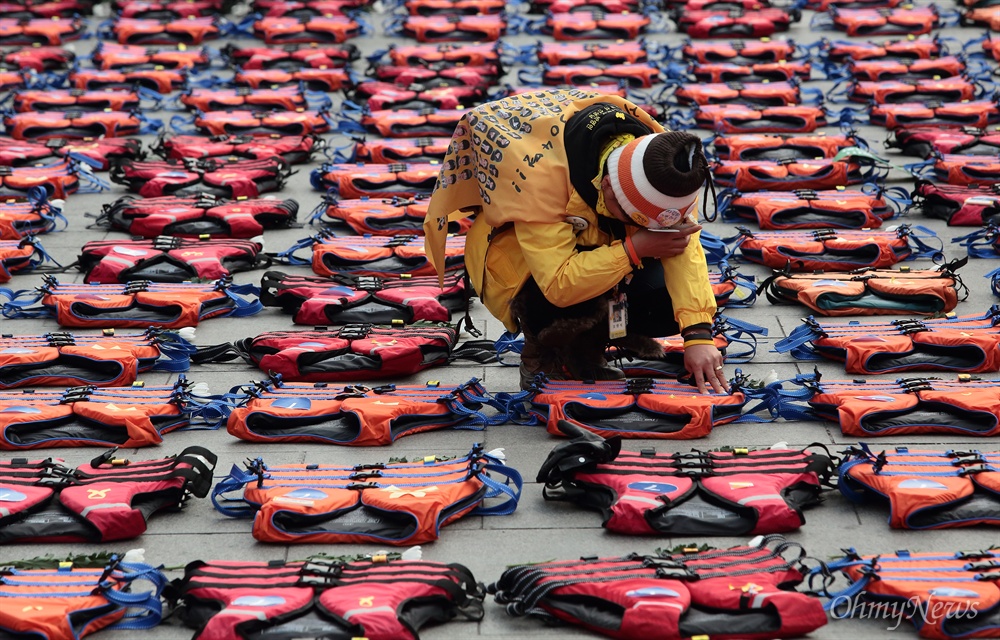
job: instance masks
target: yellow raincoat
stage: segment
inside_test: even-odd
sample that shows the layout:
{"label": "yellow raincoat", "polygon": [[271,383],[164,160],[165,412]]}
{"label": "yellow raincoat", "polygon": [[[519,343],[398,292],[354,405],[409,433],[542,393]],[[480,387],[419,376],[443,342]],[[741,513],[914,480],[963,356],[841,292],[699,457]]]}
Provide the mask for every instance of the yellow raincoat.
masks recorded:
{"label": "yellow raincoat", "polygon": [[[564,307],[590,299],[607,292],[633,271],[622,241],[612,239],[598,227],[598,214],[584,201],[570,183],[568,160],[561,136],[564,125],[573,114],[596,103],[607,103],[632,114],[653,132],[663,132],[663,128],[639,108],[622,98],[584,91],[551,90],[513,96],[469,110],[457,127],[424,223],[427,253],[441,274],[447,222],[477,214],[466,240],[466,265],[472,284],[486,306],[511,332],[519,329],[510,312],[510,301],[531,275],[551,304]],[[683,254],[663,260],[666,287],[673,302],[675,318],[681,328],[712,321],[716,307],[699,238],[695,233]],[[627,233],[634,233],[639,228],[627,226]],[[595,249],[579,252],[578,245]],[[609,144],[602,152],[606,155],[614,146]]]}

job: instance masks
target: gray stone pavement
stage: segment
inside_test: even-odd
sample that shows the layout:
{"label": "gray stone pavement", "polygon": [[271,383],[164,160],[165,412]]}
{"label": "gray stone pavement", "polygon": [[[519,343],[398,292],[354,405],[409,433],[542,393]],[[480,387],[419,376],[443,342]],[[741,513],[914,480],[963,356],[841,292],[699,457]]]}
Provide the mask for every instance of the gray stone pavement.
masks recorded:
{"label": "gray stone pavement", "polygon": [[[382,461],[392,456],[465,453],[474,442],[484,442],[487,449],[504,447],[509,464],[519,469],[527,481],[518,510],[508,517],[468,517],[444,529],[439,541],[422,546],[426,558],[466,564],[483,583],[496,580],[506,565],[550,559],[640,551],[686,543],[691,539],[631,538],[604,532],[598,515],[542,499],[540,486],[532,481],[542,461],[557,441],[539,427],[504,425],[483,432],[441,431],[406,437],[387,448],[354,448],[314,445],[245,443],[230,437],[225,430],[180,432],[167,436],[162,447],[121,452],[135,460],[171,454],[196,443],[218,453],[217,475],[225,475],[232,466],[257,455],[272,463],[318,462],[343,465]],[[80,553],[108,549],[145,548],[148,561],[174,568],[195,559],[301,559],[315,552],[338,554],[375,552],[377,545],[276,545],[257,543],[250,536],[250,521],[228,519],[215,512],[208,500],[193,500],[183,512],[154,518],[147,534],[134,541],[111,545],[64,544],[0,546],[0,562],[48,553]],[[787,537],[802,543],[812,557],[831,558],[843,547],[856,546],[862,553],[978,549],[1000,543],[997,529],[981,528],[918,532],[889,530],[883,509],[848,502],[836,492],[829,492],[823,505],[808,512],[806,526]],[[655,446],[661,452],[737,445],[765,447],[782,440],[792,446],[821,442],[836,451],[855,441],[830,424],[779,421],[774,423],[723,426],[701,441],[629,441],[627,447]],[[769,335],[760,343],[756,360],[740,368],[758,378],[774,370],[781,379],[812,370],[813,366],[770,351],[772,343],[794,328],[806,311],[794,306],[773,306],[763,299],[754,308],[729,311],[733,317],[768,327]],[[488,598],[485,619],[478,624],[458,622],[425,631],[424,639],[465,638],[477,636],[565,638],[589,635],[573,628],[549,628],[534,620],[512,619]],[[66,207],[70,229],[41,238],[44,246],[62,264],[72,263],[84,241],[124,236],[90,228],[85,213],[97,213],[102,205],[126,192],[116,185],[110,193],[71,196]],[[205,346],[292,326],[290,317],[272,308],[252,318],[208,320],[197,328],[197,343]],[[455,364],[397,382],[421,383],[432,378],[448,383],[479,377],[491,392],[517,389],[517,368],[511,367]],[[837,620],[810,635],[817,640],[903,637],[914,634],[907,624],[892,632],[892,621]],[[1000,265],[1000,260],[973,260],[961,272],[971,296],[956,309],[961,314],[980,313],[996,302],[983,275]],[[259,371],[239,362],[192,367],[188,378],[209,384],[213,393],[223,393],[231,387],[262,376]],[[903,444],[943,448],[946,444],[995,449],[998,441],[934,435],[872,439],[874,448]],[[314,165],[300,167],[280,196],[298,199],[302,218],[320,201],[320,194],[311,189],[307,178]],[[902,221],[931,227],[944,239],[948,259],[963,256],[963,250],[947,241],[970,230],[952,229],[918,214]],[[2,319],[0,323],[3,333],[34,334],[58,329],[54,321]],[[279,252],[310,233],[310,228],[267,232],[266,250]],[[801,44],[810,44],[820,37],[839,38],[837,32],[810,33],[808,22],[814,12],[808,11],[788,35]],[[476,325],[488,338],[498,338],[503,328],[476,302],[471,311]],[[89,461],[97,452],[92,449],[56,449],[37,453],[62,458],[73,464]],[[167,623],[142,635],[151,639],[188,638],[191,631]],[[367,52],[402,40],[388,37],[380,35],[357,43]],[[880,153],[884,130],[863,126],[860,131]],[[39,277],[23,274],[7,285],[20,290],[37,285]],[[707,538],[695,540],[724,548],[745,542],[735,538]],[[841,367],[825,362],[815,364],[829,378],[844,378]],[[677,47],[683,34],[652,35],[649,39]],[[174,380],[173,374],[153,373],[143,376],[148,385]],[[705,226],[716,235],[731,235],[732,226],[717,222]],[[755,265],[738,264],[740,272],[763,277],[768,271]],[[977,37],[980,29],[948,29],[944,34]],[[261,271],[237,275],[236,282],[259,282]],[[138,636],[133,632],[108,632],[101,637],[122,640]],[[893,171],[893,184],[910,185],[904,173]],[[521,45],[533,41],[531,37],[512,37],[507,40]],[[287,272],[310,273],[306,267],[280,267]],[[91,50],[92,42],[75,44],[80,53]],[[61,279],[82,281],[80,274],[64,274]],[[910,263],[915,268],[930,266],[928,261]],[[346,142],[331,135],[333,147]],[[828,90],[830,82],[810,84]],[[913,160],[894,157],[900,164]]]}

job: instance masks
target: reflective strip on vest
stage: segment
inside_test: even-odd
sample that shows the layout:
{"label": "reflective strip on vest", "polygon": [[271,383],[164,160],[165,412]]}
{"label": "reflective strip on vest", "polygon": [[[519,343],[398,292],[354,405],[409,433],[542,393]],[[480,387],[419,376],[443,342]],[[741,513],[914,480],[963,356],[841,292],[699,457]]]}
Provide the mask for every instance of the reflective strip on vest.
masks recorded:
{"label": "reflective strip on vest", "polygon": [[397,611],[393,607],[387,606],[380,606],[382,607],[362,608],[353,609],[341,614],[344,619],[347,620],[356,615],[361,615],[376,612],[382,612],[389,613],[395,616]]}
{"label": "reflective strip on vest", "polygon": [[753,502],[763,500],[779,500],[784,501],[784,497],[779,494],[760,494],[762,495],[748,496],[739,500],[738,499],[738,504],[743,505]]}
{"label": "reflective strip on vest", "polygon": [[131,505],[126,503],[108,503],[106,504],[98,504],[89,506],[82,510],[80,514],[81,517],[86,517],[88,513],[94,510],[100,509],[104,509],[115,508],[123,507],[127,509],[132,509]]}
{"label": "reflective strip on vest", "polygon": [[663,504],[661,501],[654,499],[641,496],[631,495],[627,495],[621,496],[620,501],[625,501],[625,500],[645,503],[657,506],[662,506]]}

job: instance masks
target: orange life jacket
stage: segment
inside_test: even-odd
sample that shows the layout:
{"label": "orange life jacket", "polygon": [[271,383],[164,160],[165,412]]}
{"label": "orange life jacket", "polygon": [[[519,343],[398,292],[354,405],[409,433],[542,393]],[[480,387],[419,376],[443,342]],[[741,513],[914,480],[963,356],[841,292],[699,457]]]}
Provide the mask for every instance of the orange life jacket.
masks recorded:
{"label": "orange life jacket", "polygon": [[162,443],[164,435],[199,422],[213,428],[223,419],[216,413],[209,415],[201,411],[202,404],[192,396],[187,378],[181,373],[173,386],[146,387],[138,383],[130,387],[97,388],[93,386],[73,387],[62,390],[53,389],[8,391],[0,391],[0,450],[17,451],[42,448],[95,446],[138,448]]}
{"label": "orange life jacket", "polygon": [[848,135],[803,135],[791,136],[787,135],[743,134],[716,136],[712,141],[714,153],[720,160],[772,160],[777,161],[793,158],[802,160],[833,157],[844,148],[867,145],[864,141],[853,133]]}
{"label": "orange life jacket", "polygon": [[282,69],[240,69],[233,75],[233,84],[254,89],[284,87],[298,87],[303,85],[311,91],[332,92],[350,88],[354,85],[355,81],[349,69],[341,68],[306,68],[297,70],[289,71]]}
{"label": "orange life jacket", "polygon": [[903,313],[931,315],[953,311],[959,301],[959,292],[969,293],[955,272],[967,262],[967,258],[932,270],[912,270],[904,266],[896,270],[868,269],[845,273],[794,273],[778,272],[760,285],[772,303],[797,302],[808,307],[815,313],[825,316],[874,315],[899,315]]}
{"label": "orange life jacket", "polygon": [[810,133],[821,127],[826,126],[826,113],[822,108],[810,106],[781,106],[756,109],[733,104],[726,105],[699,105],[694,112],[695,119],[700,128],[705,128],[721,133]]}
{"label": "orange life jacket", "polygon": [[9,300],[0,308],[6,318],[54,318],[61,326],[105,328],[109,327],[146,329],[152,326],[163,328],[182,328],[196,326],[200,320],[217,317],[242,317],[255,314],[263,308],[256,298],[260,290],[252,285],[234,285],[226,278],[213,283],[151,283],[147,281],[133,281],[126,284],[96,285],[61,283],[50,276],[45,276],[43,286],[37,289],[14,292],[0,290],[0,294]]}
{"label": "orange life jacket", "polygon": [[238,405],[229,415],[227,428],[230,434],[244,440],[258,442],[306,442],[356,446],[387,446],[400,437],[426,431],[447,428],[483,429],[487,424],[500,424],[507,421],[505,413],[489,418],[477,411],[488,401],[486,391],[476,379],[451,387],[441,387],[437,384],[400,386],[393,385],[371,388],[361,386],[329,387],[325,382],[316,384],[283,382],[278,375],[268,380],[230,390]]}
{"label": "orange life jacket", "polygon": [[928,102],[927,104],[915,103],[873,105],[870,110],[870,122],[874,125],[882,126],[888,129],[922,127],[930,126],[956,128],[970,127],[983,128],[1000,122],[1000,110],[994,102],[987,100],[953,103]]}
{"label": "orange life jacket", "polygon": [[177,332],[151,329],[141,333],[117,333],[112,329],[105,329],[102,335],[78,335],[66,332],[54,332],[41,335],[0,335],[0,389],[24,386],[72,386],[76,385],[123,386],[133,384],[141,371],[156,370],[177,372],[188,370],[195,347]]}
{"label": "orange life jacket", "polygon": [[377,139],[368,140],[364,138],[357,139],[349,146],[351,152],[344,154],[336,151],[335,160],[340,163],[363,162],[367,164],[418,163],[442,162],[447,152],[450,138],[442,137],[428,137],[426,138]]}
{"label": "orange life jacket", "polygon": [[745,535],[782,533],[796,530],[806,522],[802,510],[820,504],[823,485],[831,486],[836,464],[829,456],[803,449],[755,450],[744,447],[732,447],[719,451],[702,451],[695,449],[688,453],[658,453],[651,447],[636,451],[622,451],[619,437],[606,439],[562,420],[558,426],[571,440],[556,445],[542,465],[536,481],[544,484],[543,495],[547,500],[564,500],[601,513],[603,526],[612,532],[635,535]]}
{"label": "orange life jacket", "polygon": [[63,215],[61,208],[54,206],[49,202],[45,189],[40,188],[35,190],[29,190],[29,196],[10,196],[0,199],[0,240],[19,240],[26,237],[48,233],[56,229],[60,221],[65,225],[67,221]]}
{"label": "orange life jacket", "polygon": [[535,393],[531,398],[532,412],[545,422],[548,432],[553,435],[565,435],[558,425],[561,419],[605,437],[665,439],[689,439],[709,436],[713,427],[738,421],[750,398],[734,385],[729,394],[701,394],[691,385],[661,379],[635,378],[620,381],[594,382],[539,380],[535,382]]}
{"label": "orange life jacket", "polygon": [[302,18],[294,17],[265,17],[253,23],[254,36],[268,45],[325,43],[343,43],[350,39],[364,34],[364,28],[360,22],[346,16],[323,16],[315,17],[303,16]]}
{"label": "orange life jacket", "polygon": [[355,164],[325,164],[311,173],[311,182],[315,189],[328,192],[338,197],[350,199],[364,197],[388,198],[399,197],[407,198],[419,195],[429,195],[433,189],[441,169],[441,164],[408,164],[404,163],[384,164],[367,164],[359,162]]}
{"label": "orange life jacket", "polygon": [[926,34],[941,26],[940,16],[936,6],[906,9],[894,8],[885,9],[880,8],[845,9],[834,6],[825,14],[816,14],[810,24],[811,28],[832,28],[844,32],[851,37],[864,37],[888,35],[910,35],[914,36]]}
{"label": "orange life jacket", "polygon": [[[76,640],[104,629],[124,629],[133,631],[153,627],[160,623],[162,607],[159,597],[167,578],[152,566],[135,563],[121,563],[117,557],[106,569],[61,568],[57,569],[6,569],[0,576],[0,628],[17,636],[44,638],[48,640]],[[134,591],[129,588],[134,580],[143,586]],[[154,589],[147,591],[145,587],[151,583]]]}
{"label": "orange life jacket", "polygon": [[126,70],[112,69],[79,69],[71,72],[68,79],[70,86],[83,90],[120,89],[129,89],[137,85],[156,91],[162,94],[168,94],[182,87],[187,82],[187,69],[155,69]]}
{"label": "orange life jacket", "polygon": [[796,358],[814,360],[821,356],[843,362],[848,373],[893,373],[905,371],[959,371],[969,373],[1000,372],[1000,307],[995,306],[981,316],[957,316],[953,314],[940,318],[887,321],[843,324],[823,323],[811,317],[793,330],[789,336],[774,345],[777,352],[789,352]]}
{"label": "orange life jacket", "polygon": [[788,419],[829,421],[839,425],[844,436],[888,436],[922,434],[942,434],[984,437],[1000,435],[1000,387],[995,380],[982,380],[965,374],[949,381],[938,378],[905,378],[892,381],[876,380],[822,381],[819,374],[801,375],[789,382],[801,386],[802,390],[778,391],[777,413]]}
{"label": "orange life jacket", "polygon": [[776,63],[783,61],[795,60],[801,56],[793,40],[754,40],[723,42],[708,42],[688,41],[683,44],[681,54],[685,59],[704,64],[726,62],[741,64]]}
{"label": "orange life jacket", "polygon": [[789,268],[794,271],[849,271],[860,268],[886,268],[911,257],[930,257],[940,253],[940,249],[928,245],[923,239],[937,238],[930,230],[901,225],[896,231],[836,230],[752,232],[739,226],[740,235],[725,242],[734,241],[745,259],[776,269]]}
{"label": "orange life jacket", "polygon": [[762,191],[747,193],[737,190],[727,190],[719,193],[718,210],[724,221],[738,221],[747,220],[757,223],[761,230],[830,229],[870,229],[880,227],[884,221],[892,218],[897,214],[894,205],[897,200],[907,201],[905,191],[895,196],[888,195],[886,191],[871,193],[864,191],[834,189],[826,190],[799,189],[794,191]]}
{"label": "orange life jacket", "polygon": [[105,41],[100,41],[91,56],[91,61],[96,68],[107,70],[112,69],[133,71],[162,69],[181,70],[204,70],[210,68],[212,61],[212,52],[206,48],[180,47],[172,49],[152,49],[138,45],[123,45]]}
{"label": "orange life jacket", "polygon": [[[413,462],[382,463],[341,466],[306,464],[268,466],[261,458],[248,462],[246,472],[234,466],[229,476],[218,483],[213,491],[213,501],[220,512],[233,517],[254,517],[252,535],[257,541],[277,543],[376,543],[400,546],[427,543],[437,539],[441,528],[467,515],[508,515],[516,509],[522,482],[517,471],[502,464],[502,460],[484,451],[476,444],[468,455],[455,459],[428,456]],[[502,504],[485,507],[482,501],[497,497],[506,497]],[[242,490],[241,498],[227,498],[226,494]]]}
{"label": "orange life jacket", "polygon": [[19,458],[0,462],[0,494],[5,495],[4,507],[0,512],[0,543],[31,542],[35,543],[76,542],[94,543],[134,539],[146,531],[148,518],[162,511],[173,511],[183,507],[191,496],[205,498],[211,489],[212,475],[217,459],[213,453],[201,447],[189,447],[176,456],[157,460],[134,461],[114,457],[116,448],[75,469],[64,465],[62,460],[52,458],[36,461]]}
{"label": "orange life jacket", "polygon": [[313,45],[292,45],[282,48],[260,46],[239,48],[230,44],[223,48],[223,53],[232,65],[244,70],[271,69],[280,69],[291,72],[304,69],[343,68],[360,57],[360,52],[355,45],[348,43],[343,44]]}
{"label": "orange life jacket", "polygon": [[798,61],[782,61],[775,63],[740,64],[726,63],[696,63],[689,66],[688,72],[695,80],[700,82],[721,83],[734,81],[755,82],[790,81],[795,79],[802,80],[810,80],[812,67],[810,62]]}
{"label": "orange life jacket", "polygon": [[199,45],[207,40],[220,37],[221,32],[219,15],[184,19],[155,19],[119,18],[111,22],[108,35],[122,45]]}
{"label": "orange life jacket", "polygon": [[846,497],[856,502],[873,502],[889,508],[889,524],[891,528],[919,530],[986,525],[1000,526],[1000,502],[995,498],[1000,489],[1000,452],[983,452],[976,450],[929,450],[900,446],[875,454],[864,442],[850,448],[839,469],[839,488]]}
{"label": "orange life jacket", "polygon": [[[276,259],[295,265],[311,264],[313,271],[319,275],[331,276],[339,274],[386,277],[395,275],[408,276],[430,276],[436,273],[434,266],[429,263],[425,250],[423,237],[419,235],[398,235],[390,237],[336,236],[329,232],[324,232],[298,242],[289,249],[276,255]],[[444,271],[464,269],[465,245],[465,236],[447,238],[445,249]],[[303,248],[312,248],[311,261],[296,257],[294,252]]]}
{"label": "orange life jacket", "polygon": [[[814,569],[814,574],[822,573],[826,576],[846,575],[851,585],[842,591],[830,593],[826,588],[823,593],[832,599],[825,608],[837,607],[835,615],[847,615],[843,610],[844,603],[874,611],[888,611],[894,621],[909,619],[913,622],[920,637],[935,640],[953,640],[957,638],[990,638],[996,636],[997,616],[1000,609],[1000,588],[997,584],[1000,564],[1000,550],[913,553],[907,550],[861,557],[853,547],[845,550],[847,556]],[[896,609],[885,609],[895,604]]]}

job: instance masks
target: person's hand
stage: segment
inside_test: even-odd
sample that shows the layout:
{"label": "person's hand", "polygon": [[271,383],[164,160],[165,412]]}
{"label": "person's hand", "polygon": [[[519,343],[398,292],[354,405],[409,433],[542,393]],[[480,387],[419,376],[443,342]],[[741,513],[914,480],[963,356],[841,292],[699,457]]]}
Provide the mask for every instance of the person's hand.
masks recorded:
{"label": "person's hand", "polygon": [[699,224],[681,227],[676,233],[666,232],[657,232],[646,230],[641,230],[632,235],[632,242],[639,258],[669,258],[679,255],[685,251],[691,236],[702,228]]}
{"label": "person's hand", "polygon": [[714,345],[701,344],[684,347],[684,362],[686,370],[694,376],[699,390],[703,394],[708,392],[708,384],[717,393],[722,393],[728,391],[728,385],[723,367],[723,358],[719,350]]}

